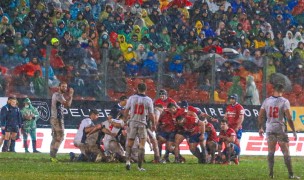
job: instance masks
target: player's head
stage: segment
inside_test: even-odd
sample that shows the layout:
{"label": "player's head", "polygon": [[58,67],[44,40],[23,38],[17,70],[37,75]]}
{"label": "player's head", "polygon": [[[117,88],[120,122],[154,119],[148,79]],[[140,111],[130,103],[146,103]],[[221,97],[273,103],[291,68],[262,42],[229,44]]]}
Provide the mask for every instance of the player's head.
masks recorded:
{"label": "player's head", "polygon": [[228,99],[231,104],[235,104],[238,100],[238,95],[236,94],[233,94],[229,95]]}
{"label": "player's head", "polygon": [[182,100],[184,101],[181,101],[180,107],[185,109],[189,107],[187,106],[189,106],[187,101],[186,100]]}
{"label": "player's head", "polygon": [[138,93],[144,93],[147,89],[147,87],[145,83],[139,83],[137,87]]}
{"label": "player's head", "polygon": [[220,126],[222,131],[223,130],[227,130],[228,128],[228,121],[226,120],[222,120]]}
{"label": "player's head", "polygon": [[167,108],[171,113],[175,113],[177,110],[177,105],[174,103],[169,103],[167,107]]}
{"label": "player's head", "polygon": [[89,116],[91,119],[92,120],[97,120],[99,116],[99,111],[95,109],[92,109],[91,111],[90,109]]}
{"label": "player's head", "polygon": [[62,94],[63,93],[67,92],[68,86],[66,82],[60,82],[59,85],[59,90]]}
{"label": "player's head", "polygon": [[182,126],[183,125],[185,121],[185,117],[181,115],[176,117],[176,121],[177,125]]}
{"label": "player's head", "polygon": [[205,125],[205,130],[206,132],[210,132],[212,129],[213,124],[212,126],[212,124],[207,122]]}
{"label": "player's head", "polygon": [[125,106],[127,102],[128,98],[127,96],[121,96],[119,99],[119,103],[121,106]]}
{"label": "player's head", "polygon": [[166,100],[167,99],[167,95],[168,95],[166,90],[165,89],[161,89],[159,92],[159,96],[162,100]]}
{"label": "player's head", "polygon": [[8,102],[11,106],[16,107],[17,105],[17,99],[14,97],[10,97],[8,100]]}
{"label": "player's head", "polygon": [[274,87],[274,91],[279,93],[283,93],[284,91],[284,85],[282,84],[275,84]]}

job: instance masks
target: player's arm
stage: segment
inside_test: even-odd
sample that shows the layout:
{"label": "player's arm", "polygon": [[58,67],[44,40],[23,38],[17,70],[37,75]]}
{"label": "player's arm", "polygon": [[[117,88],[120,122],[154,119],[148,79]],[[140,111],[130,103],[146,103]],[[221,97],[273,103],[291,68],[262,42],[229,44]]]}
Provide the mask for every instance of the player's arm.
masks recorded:
{"label": "player's arm", "polygon": [[290,109],[286,109],[285,111],[285,115],[287,119],[288,124],[292,131],[294,136],[295,140],[297,139],[297,134],[296,133],[294,124],[292,118],[290,111]]}
{"label": "player's arm", "polygon": [[67,108],[70,107],[72,102],[73,98],[74,91],[73,88],[69,88],[69,90],[67,100],[65,100],[62,102],[63,106]]}
{"label": "player's arm", "polygon": [[85,133],[88,134],[88,135],[93,133],[101,129],[102,127],[102,125],[100,124],[96,124],[98,125],[86,127],[85,129]]}
{"label": "player's arm", "polygon": [[240,110],[239,114],[240,112],[237,122],[237,126],[235,130],[237,132],[241,126],[244,120],[244,115],[242,111],[243,111],[245,110]]}
{"label": "player's arm", "polygon": [[123,127],[123,123],[120,123],[113,120],[112,116],[110,117],[109,115],[108,120],[108,122],[113,126],[116,128],[122,128]]}
{"label": "player's arm", "polygon": [[231,134],[230,136],[226,136],[225,140],[229,143],[231,143],[235,142],[236,136],[236,134]]}
{"label": "player's arm", "polygon": [[118,134],[114,133],[113,133],[108,129],[104,127],[102,127],[101,131],[104,133],[114,137]]}
{"label": "player's arm", "polygon": [[152,124],[152,131],[155,131],[156,130],[156,126],[155,117],[154,113],[150,112],[149,115],[148,114],[150,120]]}
{"label": "player's arm", "polygon": [[201,135],[200,136],[200,140],[204,140],[205,128],[205,123],[204,122],[199,120],[198,122],[199,128],[200,126],[200,131]]}
{"label": "player's arm", "polygon": [[258,119],[258,124],[259,132],[260,136],[263,136],[264,132],[264,121],[266,112],[264,108],[261,108],[259,112]]}

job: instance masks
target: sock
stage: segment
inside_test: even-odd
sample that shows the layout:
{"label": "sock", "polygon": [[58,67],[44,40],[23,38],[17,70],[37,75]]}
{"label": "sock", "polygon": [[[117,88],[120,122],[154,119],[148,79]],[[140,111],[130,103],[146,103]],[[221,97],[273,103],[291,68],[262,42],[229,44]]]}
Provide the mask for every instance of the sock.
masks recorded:
{"label": "sock", "polygon": [[139,148],[138,151],[138,167],[141,168],[142,167],[143,159],[144,161],[145,149],[144,148]]}
{"label": "sock", "polygon": [[4,145],[3,143],[2,151],[5,152],[8,150],[8,144],[9,140],[4,140]]}
{"label": "sock", "polygon": [[269,152],[268,155],[268,163],[269,171],[269,175],[273,175],[274,160],[274,152]]}
{"label": "sock", "polygon": [[126,148],[126,161],[129,162],[130,162],[131,154],[131,150],[132,148],[128,146]]}
{"label": "sock", "polygon": [[288,155],[284,155],[284,161],[288,170],[289,175],[292,176],[293,176],[292,165],[291,161],[291,157]]}
{"label": "sock", "polygon": [[58,149],[54,149],[56,148],[52,149],[51,148],[50,155],[52,158],[56,158],[56,155],[58,151]]}
{"label": "sock", "polygon": [[11,152],[15,152],[15,140],[11,140],[10,148],[9,148]]}

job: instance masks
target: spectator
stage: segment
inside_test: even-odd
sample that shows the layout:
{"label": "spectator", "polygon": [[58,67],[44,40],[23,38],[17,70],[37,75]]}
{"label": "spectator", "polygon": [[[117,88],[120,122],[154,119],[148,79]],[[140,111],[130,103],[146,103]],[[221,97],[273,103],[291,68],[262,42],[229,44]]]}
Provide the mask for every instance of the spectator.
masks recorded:
{"label": "spectator", "polygon": [[292,31],[287,31],[286,34],[287,35],[283,38],[285,50],[290,50],[288,49],[294,50],[296,47],[295,40],[294,42],[294,37]]}
{"label": "spectator", "polygon": [[156,60],[154,56],[154,53],[150,51],[149,53],[148,51],[147,58],[143,61],[142,70],[142,75],[145,76],[150,76],[155,75],[156,72],[157,74],[157,64]]}
{"label": "spectator", "polygon": [[127,61],[125,72],[126,70],[126,75],[130,77],[136,77],[138,75],[139,71],[139,66],[138,66],[136,61],[133,57],[128,63]]}
{"label": "spectator", "polygon": [[22,102],[24,103],[24,107],[21,110],[22,117],[23,121],[22,133],[23,137],[23,143],[25,150],[26,153],[29,153],[27,140],[28,134],[30,134],[32,142],[32,145],[33,153],[41,153],[37,150],[36,131],[36,121],[37,121],[39,117],[39,113],[37,109],[38,108],[33,107],[33,106],[29,98],[27,98]]}
{"label": "spectator", "polygon": [[242,100],[243,94],[243,90],[240,84],[240,77],[238,76],[233,76],[232,80],[233,84],[232,85],[228,90],[228,96],[235,94],[239,97],[238,102],[241,103],[243,102],[243,98]]}
{"label": "spectator", "polygon": [[179,55],[175,55],[172,59],[170,63],[169,68],[170,72],[175,73],[173,74],[178,73],[182,73],[183,71],[184,65],[182,61],[182,57]]}
{"label": "spectator", "polygon": [[248,77],[247,75],[246,82],[246,90],[244,104],[247,105],[260,105],[259,92],[254,81],[254,77],[250,75]]}
{"label": "spectator", "polygon": [[30,84],[30,89],[33,94],[32,90],[33,91],[34,89],[34,93],[37,97],[41,97],[40,98],[45,96],[46,94],[46,90],[45,92],[46,87],[46,83],[47,84],[44,78],[42,77],[41,76],[41,71],[37,70],[36,72],[35,70],[34,76],[33,76],[31,81]]}

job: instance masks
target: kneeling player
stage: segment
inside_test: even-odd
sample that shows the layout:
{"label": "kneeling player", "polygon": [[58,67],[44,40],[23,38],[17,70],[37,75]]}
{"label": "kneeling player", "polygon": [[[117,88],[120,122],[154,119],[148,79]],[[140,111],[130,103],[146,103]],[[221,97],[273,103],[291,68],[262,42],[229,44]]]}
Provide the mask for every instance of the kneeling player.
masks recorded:
{"label": "kneeling player", "polygon": [[[105,155],[108,157],[112,157],[108,159],[108,161],[112,161],[115,159],[119,160],[121,162],[125,162],[125,154],[124,150],[119,141],[118,136],[116,137],[106,134],[103,140],[104,144]],[[108,120],[103,122],[103,124],[105,127],[106,128],[114,134],[120,135],[124,126],[124,123],[122,119],[115,119],[109,118]],[[122,118],[122,115],[120,115],[119,118]]]}
{"label": "kneeling player", "polygon": [[[90,111],[89,116],[89,117],[84,119],[81,123],[76,135],[74,139],[74,145],[79,148],[81,152],[85,157],[87,159],[90,161],[97,161],[101,160],[104,156],[104,154],[101,149],[100,146],[100,138],[102,133],[110,134],[111,135],[115,136],[115,134],[111,133],[108,129],[104,128],[101,124],[94,125],[94,121],[98,120],[99,112],[95,109]],[[73,158],[70,159],[73,160]]]}
{"label": "kneeling player", "polygon": [[[225,164],[230,164],[230,161],[234,161],[237,166],[239,164],[239,160],[238,160],[240,153],[240,148],[238,139],[236,137],[236,133],[233,129],[228,127],[228,123],[226,120],[222,120],[221,123],[221,130],[219,136],[218,136],[220,140],[219,141],[219,155],[221,155],[222,160],[224,163]],[[223,142],[225,144],[225,148],[222,153],[220,153],[222,146]]]}
{"label": "kneeling player", "polygon": [[210,163],[210,164],[214,164],[215,162],[215,153],[218,148],[218,144],[219,138],[217,137],[217,133],[214,127],[211,123],[208,122],[205,126],[206,127],[205,129],[206,133],[205,134],[207,135],[206,140],[207,151],[210,156],[211,156]]}

